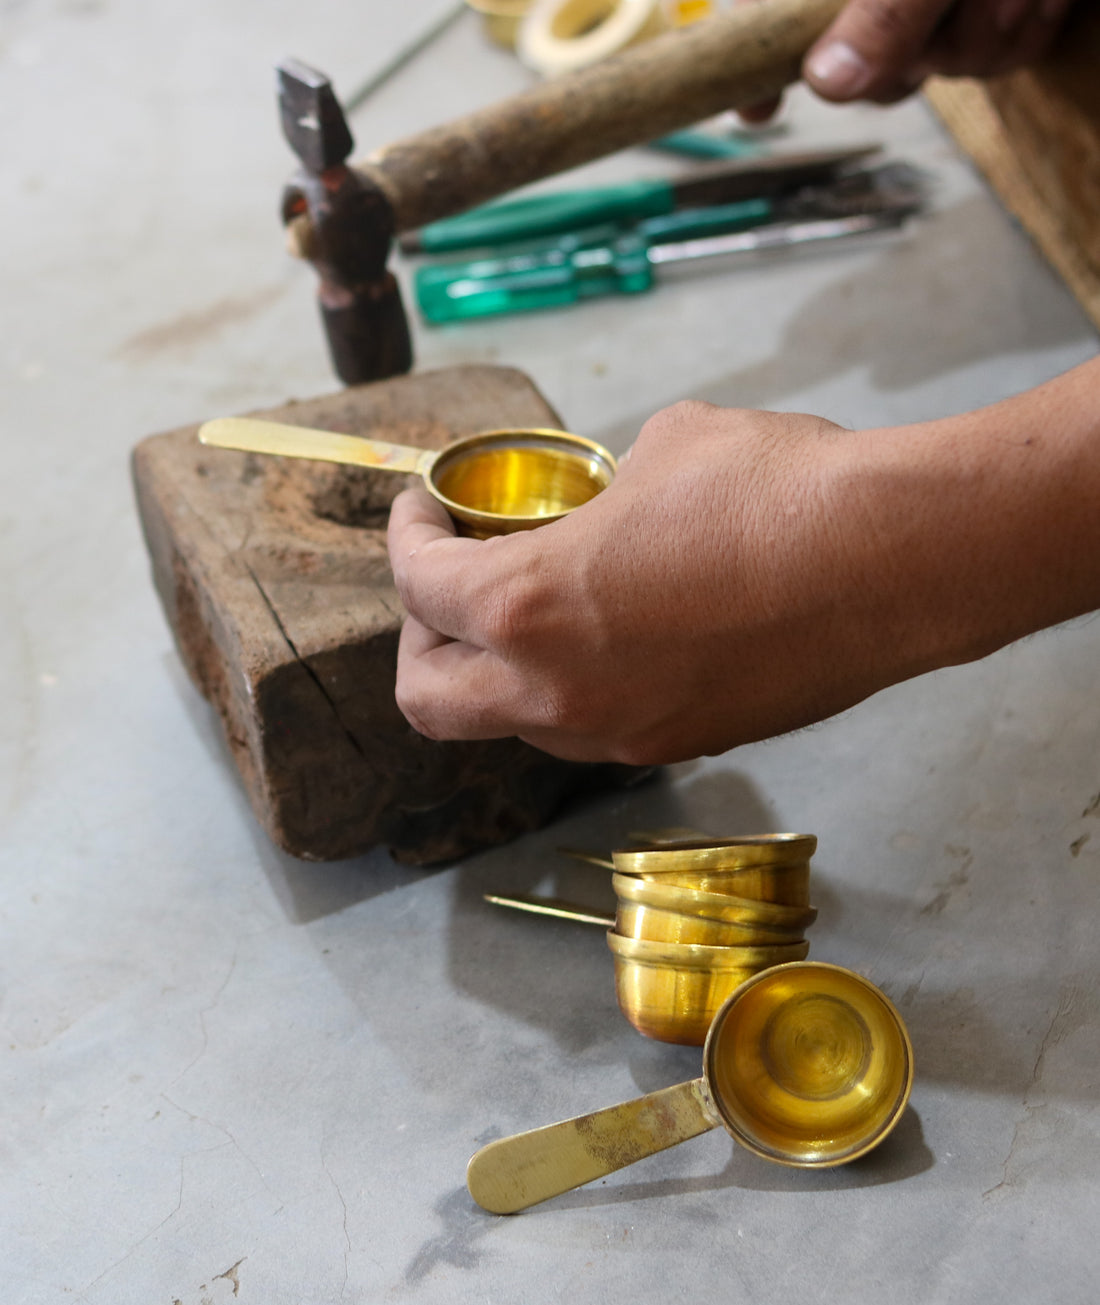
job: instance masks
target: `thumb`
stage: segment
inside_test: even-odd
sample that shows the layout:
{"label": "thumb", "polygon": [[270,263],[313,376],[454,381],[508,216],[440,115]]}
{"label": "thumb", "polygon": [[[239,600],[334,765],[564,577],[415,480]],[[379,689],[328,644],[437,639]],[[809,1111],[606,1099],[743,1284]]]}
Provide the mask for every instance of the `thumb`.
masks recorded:
{"label": "thumb", "polygon": [[951,6],[953,0],[850,0],[833,24],[808,53],[803,66],[804,79],[823,98],[840,102],[885,93],[896,93],[896,87],[910,81],[915,85],[920,58],[941,19]]}

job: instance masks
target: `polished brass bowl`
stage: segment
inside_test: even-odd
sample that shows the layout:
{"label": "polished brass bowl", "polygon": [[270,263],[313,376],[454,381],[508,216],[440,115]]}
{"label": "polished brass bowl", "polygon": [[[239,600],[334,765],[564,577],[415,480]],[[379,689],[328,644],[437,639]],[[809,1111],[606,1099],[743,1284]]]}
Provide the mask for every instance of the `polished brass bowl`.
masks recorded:
{"label": "polished brass bowl", "polygon": [[609,930],[607,937],[615,962],[616,995],[622,1012],[636,1030],[648,1037],[665,1042],[702,1046],[717,1009],[741,983],[765,967],[805,958],[809,948],[807,941],[766,947],[720,947],[691,944],[662,943],[641,939],[627,938]]}
{"label": "polished brass bowl", "polygon": [[610,484],[616,470],[615,457],[594,441],[549,427],[493,430],[466,436],[436,450],[250,418],[217,418],[202,424],[198,432],[200,442],[209,446],[365,467],[382,472],[421,475],[425,486],[455,520],[459,533],[480,538],[528,530],[555,520],[592,499]]}
{"label": "polished brass bowl", "polygon": [[704,1049],[704,1075],[723,1123],[738,1142],[767,1159],[798,1167],[826,1167],[851,1161],[876,1146],[897,1123],[909,1097],[913,1080],[913,1053],[906,1027],[893,1005],[871,982],[848,970],[818,962],[803,962],[766,970],[743,982],[716,1016]]}
{"label": "polished brass bowl", "polygon": [[760,946],[788,944],[803,941],[803,928],[778,928],[750,923],[717,919],[676,909],[668,909],[636,901],[620,899],[617,905],[615,930],[620,936],[654,941],[719,946]]}
{"label": "polished brass bowl", "polygon": [[603,446],[582,437],[551,429],[532,428],[484,432],[452,443],[435,455],[426,478],[427,487],[457,521],[463,532],[480,538],[526,530],[557,519],[595,497],[612,482],[616,469],[615,459]]}
{"label": "polished brass bowl", "polygon": [[808,906],[810,899],[810,856],[816,846],[816,839],[805,835],[779,834],[717,840],[684,840],[613,852],[612,859],[617,870],[668,882],[677,886],[796,906]]}
{"label": "polished brass bowl", "polygon": [[617,869],[625,872],[650,874],[718,869],[729,870],[753,866],[783,865],[807,862],[817,848],[817,837],[791,833],[776,833],[717,838],[670,840],[613,852],[613,860]]}
{"label": "polished brass bowl", "polygon": [[795,1168],[824,1168],[843,1164],[867,1153],[886,1138],[904,1113],[913,1082],[913,1054],[905,1025],[889,1000],[869,981],[836,966],[804,961],[769,969],[747,978],[717,1011],[705,1041],[702,1076],[618,1104],[488,1143],[470,1159],[466,1183],[476,1202],[491,1213],[515,1213],[722,1125],[739,1144],[765,1158]]}
{"label": "polished brass bowl", "polygon": [[696,887],[672,882],[666,875],[650,878],[616,872],[612,877],[612,886],[620,902],[626,902],[768,930],[787,936],[766,941],[779,942],[794,941],[814,922],[818,913],[816,907],[784,905],[721,893],[704,891]]}
{"label": "polished brass bowl", "polygon": [[810,864],[806,861],[789,865],[748,867],[726,869],[647,872],[639,876],[650,881],[722,895],[732,895],[740,898],[801,908],[808,906],[810,901]]}

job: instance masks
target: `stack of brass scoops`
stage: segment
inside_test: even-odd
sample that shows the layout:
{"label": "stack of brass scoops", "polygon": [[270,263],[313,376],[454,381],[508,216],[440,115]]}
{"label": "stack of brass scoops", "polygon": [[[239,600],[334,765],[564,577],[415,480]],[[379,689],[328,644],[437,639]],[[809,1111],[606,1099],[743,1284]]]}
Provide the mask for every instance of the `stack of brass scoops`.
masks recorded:
{"label": "stack of brass scoops", "polygon": [[614,956],[617,998],[625,1017],[640,1033],[660,1041],[702,1046],[717,1010],[745,979],[772,966],[805,959],[810,948],[804,933],[818,915],[809,898],[810,859],[818,841],[811,835],[783,833],[729,838],[664,842],[613,852],[613,885],[617,898],[615,925],[606,937]]}

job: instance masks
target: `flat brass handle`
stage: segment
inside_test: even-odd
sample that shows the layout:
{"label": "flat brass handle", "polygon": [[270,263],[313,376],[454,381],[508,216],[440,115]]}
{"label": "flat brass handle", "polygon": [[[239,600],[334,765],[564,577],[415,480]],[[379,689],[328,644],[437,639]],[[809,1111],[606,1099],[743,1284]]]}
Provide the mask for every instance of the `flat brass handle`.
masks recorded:
{"label": "flat brass handle", "polygon": [[200,441],[208,446],[367,467],[409,474],[428,475],[439,452],[360,437],[250,418],[217,418],[203,424],[199,432]]}
{"label": "flat brass handle", "polygon": [[587,1183],[721,1125],[721,1119],[711,1105],[705,1078],[699,1078],[588,1114],[489,1143],[470,1159],[466,1175],[468,1189],[476,1202],[487,1211],[500,1214],[513,1213]]}

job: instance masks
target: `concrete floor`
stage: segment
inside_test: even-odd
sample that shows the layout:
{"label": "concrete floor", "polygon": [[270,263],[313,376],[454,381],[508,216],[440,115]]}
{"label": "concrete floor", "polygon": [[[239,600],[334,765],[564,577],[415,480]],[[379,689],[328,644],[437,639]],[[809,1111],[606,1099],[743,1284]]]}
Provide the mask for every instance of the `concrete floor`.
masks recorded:
{"label": "concrete floor", "polygon": [[[383,851],[338,866],[301,865],[272,850],[253,822],[206,708],[183,675],[152,590],[127,481],[131,445],[156,429],[334,389],[314,316],[312,274],[283,258],[275,206],[291,161],[277,129],[270,65],[290,52],[328,69],[345,96],[448,5],[240,0],[17,0],[0,6],[4,283],[4,474],[0,478],[0,1085],[0,1297],[6,1305],[302,1305],[306,1302],[741,1301],[748,1303],[1094,1301],[1100,1257],[1100,987],[1094,934],[1100,915],[1100,626],[1090,620],[1034,638],[975,665],[906,684],[815,730],[668,771],[657,783],[566,816],[553,828],[432,875],[396,867]],[[543,890],[606,901],[607,884],[555,854],[560,843],[608,849],[641,825],[799,829],[819,835],[811,954],[866,973],[901,1005],[917,1051],[917,1086],[897,1134],[863,1163],[816,1174],[769,1166],[714,1132],[514,1219],[484,1215],[466,1195],[463,1166],[481,1142],[696,1076],[699,1053],[642,1040],[615,1009],[609,952],[595,929],[507,917],[480,901],[483,890]],[[889,111],[828,109],[796,95],[777,143],[804,144],[879,139],[937,176],[933,212],[899,240],[681,279],[648,298],[417,334],[419,366],[497,359],[527,369],[574,428],[623,450],[646,415],[679,398],[815,411],[851,425],[902,422],[975,406],[1035,383],[1095,353],[1095,332],[917,102]],[[527,83],[468,15],[354,116],[363,151]],[[590,171],[621,177],[675,166],[637,151]]]}

